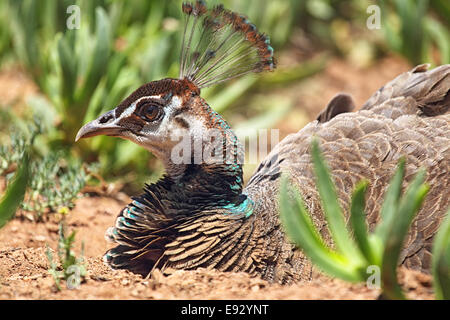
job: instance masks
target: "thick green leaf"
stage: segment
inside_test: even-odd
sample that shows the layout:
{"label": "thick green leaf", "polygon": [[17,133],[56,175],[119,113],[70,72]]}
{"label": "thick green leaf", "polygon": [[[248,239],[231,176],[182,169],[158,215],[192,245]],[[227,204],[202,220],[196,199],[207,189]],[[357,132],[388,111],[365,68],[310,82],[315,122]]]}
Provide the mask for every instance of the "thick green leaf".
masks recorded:
{"label": "thick green leaf", "polygon": [[382,30],[386,41],[390,48],[391,48],[395,51],[400,52],[402,44],[402,39],[400,35],[397,31],[393,22],[392,24],[392,18],[389,14],[387,1],[381,0],[379,3],[381,9],[381,13],[385,20]]}
{"label": "thick green leaf", "polygon": [[352,282],[362,281],[355,267],[351,265],[347,258],[329,249],[325,244],[313,223],[306,209],[302,199],[296,190],[293,192],[295,200],[289,199],[288,183],[288,179],[284,176],[281,183],[280,200],[280,216],[286,231],[289,236],[321,270],[333,276]]}
{"label": "thick green leaf", "polygon": [[361,263],[362,258],[348,232],[343,214],[339,204],[337,195],[327,166],[320,152],[317,140],[313,140],[312,145],[312,156],[316,178],[316,182],[320,197],[323,210],[328,223],[328,227],[331,233],[338,250],[350,260],[354,261],[356,263]]}
{"label": "thick green leaf", "polygon": [[440,55],[440,59],[439,64],[446,64],[450,63],[450,34],[446,28],[437,20],[429,18],[425,18],[425,27],[430,36],[436,43],[439,49]]}
{"label": "thick green leaf", "polygon": [[359,183],[356,187],[352,197],[351,205],[350,212],[351,210],[350,221],[356,242],[361,252],[366,259],[369,265],[375,265],[377,260],[374,256],[374,253],[372,249],[369,241],[367,229],[366,225],[365,202],[365,196],[368,184],[368,182],[364,180]]}
{"label": "thick green leaf", "polygon": [[8,221],[14,217],[16,211],[22,202],[24,198],[28,183],[30,175],[29,168],[29,158],[27,153],[25,151],[22,162],[19,168],[13,181],[9,184],[3,197],[0,202],[0,228],[4,226]]}
{"label": "thick green leaf", "polygon": [[88,68],[88,69],[81,93],[76,97],[79,102],[84,104],[86,101],[92,94],[96,88],[102,76],[106,73],[106,69],[109,59],[111,47],[111,36],[110,32],[111,26],[107,15],[103,8],[99,7],[96,10],[96,27],[95,38],[96,42]]}
{"label": "thick green leaf", "polygon": [[383,292],[389,299],[403,299],[405,298],[397,281],[397,270],[398,262],[403,243],[412,221],[419,210],[428,191],[429,187],[423,184],[425,175],[425,171],[421,169],[408,188],[404,196],[401,200],[397,211],[395,217],[387,228],[386,239],[382,262],[382,276]]}
{"label": "thick green leaf", "polygon": [[77,74],[76,69],[76,59],[74,59],[74,52],[70,47],[65,36],[61,36],[58,40],[58,46],[57,46],[60,65],[62,73],[61,83],[62,97],[66,105],[72,104],[73,100],[73,94],[75,89],[76,83]]}
{"label": "thick green leaf", "polygon": [[427,42],[425,41],[423,23],[423,17],[425,17],[428,6],[428,0],[407,1],[401,0],[394,0],[401,23],[402,53],[414,64],[418,64],[422,62],[422,55],[426,50]]}
{"label": "thick green leaf", "polygon": [[446,212],[446,216],[442,222],[440,227],[435,237],[433,245],[432,265],[433,281],[436,298],[441,299],[450,300],[450,209]]}
{"label": "thick green leaf", "polygon": [[401,158],[399,162],[394,176],[391,180],[386,192],[385,191],[384,200],[381,210],[381,221],[375,230],[375,234],[380,237],[383,243],[385,243],[387,235],[388,228],[396,217],[395,214],[398,206],[398,202],[400,198],[401,188],[405,170],[405,158]]}

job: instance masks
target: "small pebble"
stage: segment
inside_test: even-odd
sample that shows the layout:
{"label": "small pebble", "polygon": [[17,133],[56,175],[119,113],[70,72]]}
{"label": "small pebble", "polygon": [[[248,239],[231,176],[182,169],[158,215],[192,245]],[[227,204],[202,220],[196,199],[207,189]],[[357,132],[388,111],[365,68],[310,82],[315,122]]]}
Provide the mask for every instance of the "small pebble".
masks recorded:
{"label": "small pebble", "polygon": [[43,242],[46,240],[46,237],[42,235],[38,235],[34,237],[35,242],[36,241]]}
{"label": "small pebble", "polygon": [[135,297],[139,297],[139,290],[135,289],[131,291],[131,295]]}
{"label": "small pebble", "polygon": [[256,292],[260,290],[260,289],[259,285],[255,285],[251,287],[252,292]]}

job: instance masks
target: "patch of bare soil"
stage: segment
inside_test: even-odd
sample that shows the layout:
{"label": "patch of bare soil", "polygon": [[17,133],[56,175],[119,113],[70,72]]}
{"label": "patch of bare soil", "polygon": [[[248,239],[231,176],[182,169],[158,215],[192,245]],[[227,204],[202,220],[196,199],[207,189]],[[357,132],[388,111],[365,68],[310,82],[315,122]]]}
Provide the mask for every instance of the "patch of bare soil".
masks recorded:
{"label": "patch of bare soil", "polygon": [[16,105],[22,105],[25,101],[27,97],[33,94],[37,94],[38,90],[37,87],[20,68],[14,67],[16,68],[9,68],[0,72],[0,91],[2,102],[1,100],[0,106]]}
{"label": "patch of bare soil", "polygon": [[[125,203],[110,198],[98,197],[80,198],[76,203],[76,207],[67,216],[68,231],[77,230],[74,250],[79,254],[82,240],[85,244],[85,255],[87,274],[85,281],[76,289],[68,289],[63,281],[61,291],[57,291],[53,278],[48,272],[49,264],[46,254],[46,246],[56,250],[58,237],[58,222],[54,219],[39,223],[17,218],[12,221],[0,231],[0,299],[378,299],[380,290],[369,289],[363,284],[352,284],[322,276],[310,282],[283,286],[252,277],[244,273],[225,273],[214,270],[199,269],[194,271],[178,271],[169,276],[164,276],[157,270],[147,279],[124,270],[112,270],[103,264],[102,256],[109,246],[103,236],[106,229],[114,223],[116,215]],[[433,299],[431,277],[422,273],[401,269],[401,280],[409,297],[413,299]]]}

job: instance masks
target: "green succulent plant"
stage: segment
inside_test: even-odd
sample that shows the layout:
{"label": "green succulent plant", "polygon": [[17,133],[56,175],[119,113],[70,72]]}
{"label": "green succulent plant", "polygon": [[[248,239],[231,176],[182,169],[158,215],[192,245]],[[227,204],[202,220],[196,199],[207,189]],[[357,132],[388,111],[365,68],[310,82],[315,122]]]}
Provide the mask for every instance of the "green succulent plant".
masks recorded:
{"label": "green succulent plant", "polygon": [[[401,159],[394,175],[388,187],[380,213],[381,221],[372,232],[368,232],[365,217],[365,195],[368,185],[368,181],[361,181],[356,187],[352,194],[348,224],[340,207],[333,183],[327,166],[319,149],[318,142],[314,139],[311,152],[316,178],[316,184],[320,195],[321,203],[335,247],[334,249],[327,245],[325,241],[317,230],[298,191],[289,186],[288,177],[283,177],[280,194],[280,213],[282,222],[288,235],[296,245],[300,247],[311,260],[319,269],[332,276],[351,282],[360,282],[367,281],[372,274],[369,267],[374,266],[378,267],[381,272],[380,277],[383,296],[390,299],[404,299],[405,297],[397,280],[397,269],[400,252],[411,223],[421,206],[428,191],[428,186],[424,183],[425,175],[424,169],[418,172],[402,195],[401,188],[405,170],[405,160]],[[450,239],[449,232],[450,219],[447,215],[435,240],[433,264],[436,298],[448,298],[450,273],[449,262]]]}

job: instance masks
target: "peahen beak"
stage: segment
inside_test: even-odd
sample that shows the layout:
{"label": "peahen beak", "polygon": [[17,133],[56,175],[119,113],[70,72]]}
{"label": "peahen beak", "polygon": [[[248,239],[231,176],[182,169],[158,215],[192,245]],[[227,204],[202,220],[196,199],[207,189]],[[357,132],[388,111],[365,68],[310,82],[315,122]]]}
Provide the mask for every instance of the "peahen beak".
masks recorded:
{"label": "peahen beak", "polygon": [[76,136],[75,141],[76,142],[80,139],[87,138],[99,135],[120,136],[124,129],[119,125],[116,124],[115,112],[112,110],[102,115],[96,119],[84,125],[78,132]]}

